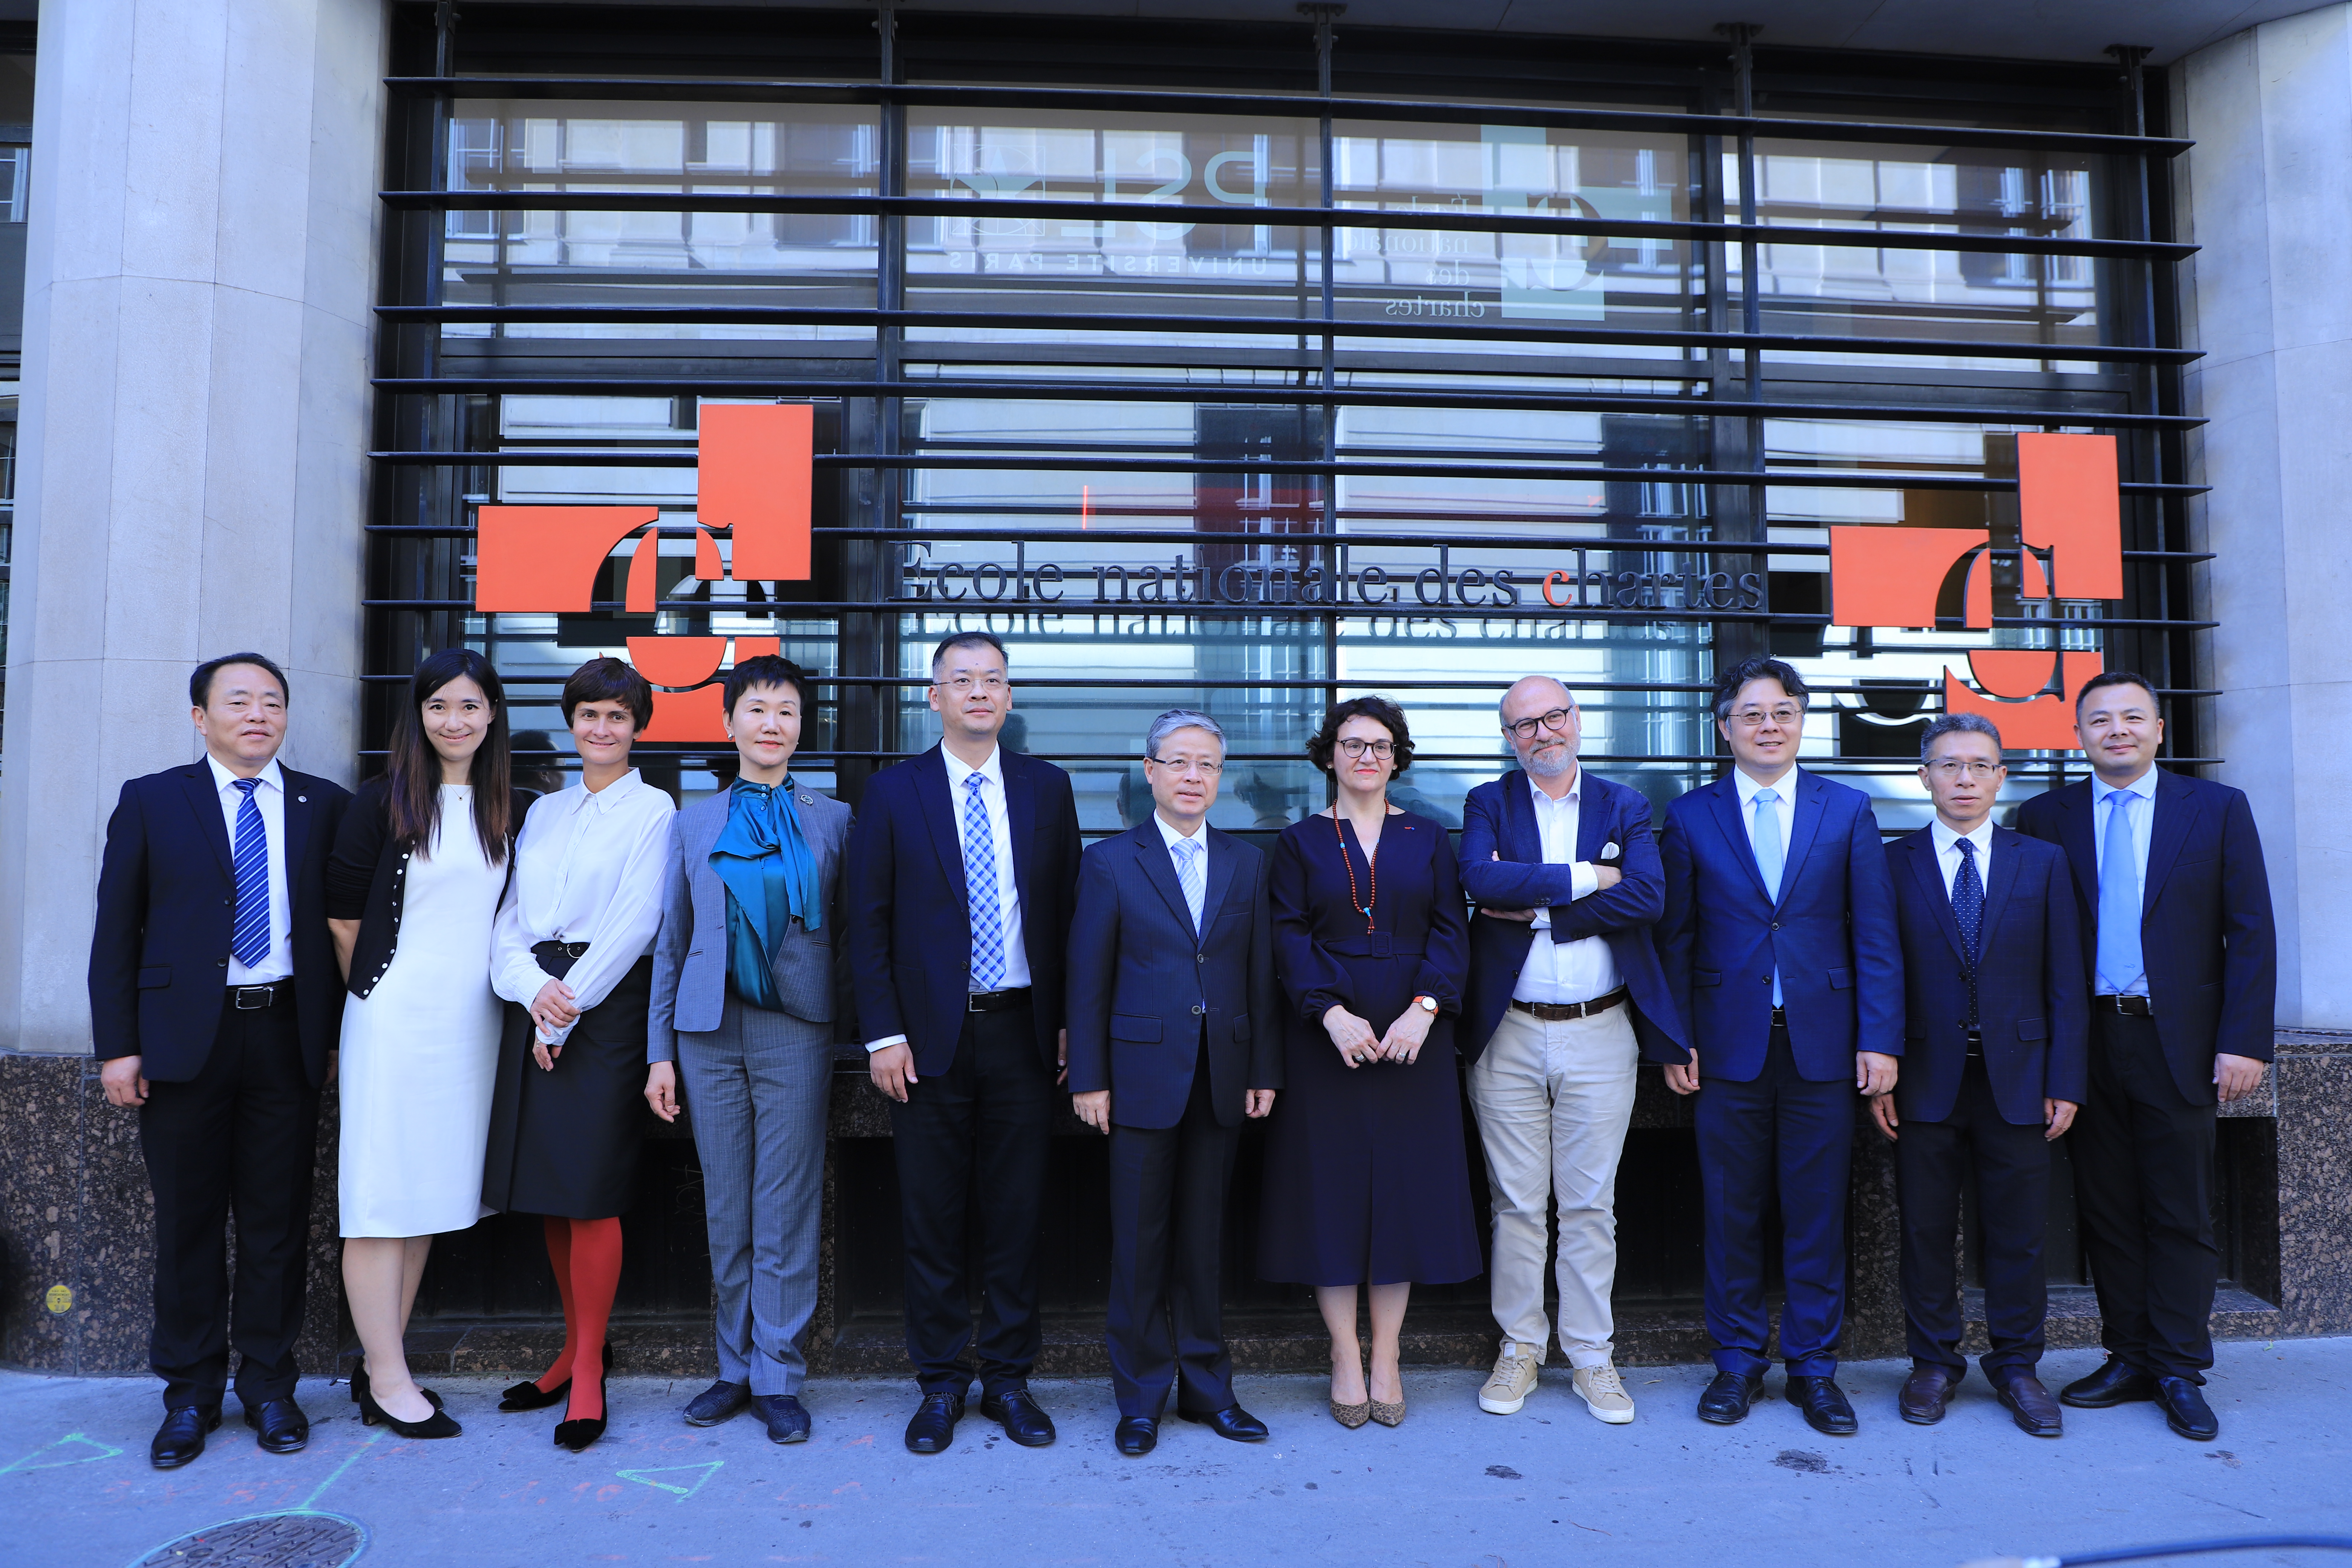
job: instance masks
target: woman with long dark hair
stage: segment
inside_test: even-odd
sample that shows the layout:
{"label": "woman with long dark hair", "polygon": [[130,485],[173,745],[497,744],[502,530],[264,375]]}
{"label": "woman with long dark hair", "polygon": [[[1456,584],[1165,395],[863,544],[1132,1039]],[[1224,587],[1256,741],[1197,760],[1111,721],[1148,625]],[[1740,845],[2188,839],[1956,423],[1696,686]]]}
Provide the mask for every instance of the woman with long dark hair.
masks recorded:
{"label": "woman with long dark hair", "polygon": [[411,1377],[402,1342],[434,1235],[470,1227],[483,1214],[482,1174],[501,1016],[489,974],[493,924],[528,798],[511,790],[507,712],[499,679],[482,655],[461,647],[435,654],[417,668],[395,726],[385,773],[363,784],[347,812],[327,869],[327,914],[349,990],[341,1038],[340,1206],[346,1299],[365,1354],[352,1390],[366,1424],[382,1422],[404,1437],[455,1436],[460,1428]]}

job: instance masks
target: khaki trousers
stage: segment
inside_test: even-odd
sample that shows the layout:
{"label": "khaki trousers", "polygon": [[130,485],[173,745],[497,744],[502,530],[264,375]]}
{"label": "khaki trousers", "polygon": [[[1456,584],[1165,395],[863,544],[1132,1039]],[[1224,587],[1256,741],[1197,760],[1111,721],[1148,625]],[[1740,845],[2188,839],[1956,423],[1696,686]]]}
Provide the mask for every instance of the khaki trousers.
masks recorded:
{"label": "khaki trousers", "polygon": [[1506,1339],[1540,1348],[1549,1342],[1543,1278],[1549,1212],[1558,1203],[1559,1341],[1572,1367],[1598,1367],[1612,1359],[1613,1318],[1611,1301],[1616,1261],[1614,1195],[1618,1165],[1634,1100],[1638,1050],[1628,1006],[1622,1005],[1592,1017],[1547,1023],[1516,1008],[1508,1009],[1467,1077],[1490,1179],[1494,1226],[1490,1277],[1493,1314]]}

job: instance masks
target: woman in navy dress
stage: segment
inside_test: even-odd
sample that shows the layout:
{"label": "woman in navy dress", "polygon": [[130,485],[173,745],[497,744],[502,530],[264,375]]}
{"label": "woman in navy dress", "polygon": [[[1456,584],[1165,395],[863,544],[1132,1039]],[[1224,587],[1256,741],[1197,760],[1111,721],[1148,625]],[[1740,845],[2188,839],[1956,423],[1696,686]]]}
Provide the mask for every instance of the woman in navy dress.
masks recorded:
{"label": "woman in navy dress", "polygon": [[[1338,804],[1287,827],[1277,839],[1269,876],[1276,969],[1285,992],[1286,1091],[1269,1124],[1259,1263],[1264,1279],[1311,1284],[1332,1339],[1332,1415],[1351,1428],[1371,1418],[1394,1426],[1404,1417],[1399,1340],[1412,1283],[1461,1282],[1483,1271],[1468,1184],[1453,1030],[1468,967],[1466,916],[1454,852],[1444,826],[1388,805],[1389,783],[1410,765],[1412,747],[1402,711],[1384,699],[1366,696],[1334,707],[1307,749],[1311,761],[1338,777]],[[1356,1330],[1358,1286],[1368,1285],[1372,1331],[1369,1377]]]}

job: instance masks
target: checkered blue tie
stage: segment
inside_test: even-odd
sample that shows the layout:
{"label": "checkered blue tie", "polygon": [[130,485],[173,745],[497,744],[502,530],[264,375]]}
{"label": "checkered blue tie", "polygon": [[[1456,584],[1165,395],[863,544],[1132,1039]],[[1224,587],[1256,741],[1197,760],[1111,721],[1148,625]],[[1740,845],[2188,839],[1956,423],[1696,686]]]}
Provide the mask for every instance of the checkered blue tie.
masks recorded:
{"label": "checkered blue tie", "polygon": [[272,935],[267,833],[256,795],[258,779],[239,779],[232,782],[244,796],[236,818],[233,855],[236,881],[236,898],[232,951],[238,963],[248,969],[259,966],[268,957],[272,946]]}
{"label": "checkered blue tie", "polygon": [[1187,902],[1196,936],[1202,932],[1204,911],[1205,888],[1201,862],[1202,845],[1195,838],[1180,838],[1173,846],[1179,882]]}
{"label": "checkered blue tie", "polygon": [[971,943],[971,985],[981,992],[1001,989],[1005,973],[1004,942],[1000,915],[998,876],[991,823],[983,791],[985,777],[977,773],[967,775],[964,817],[964,853]]}

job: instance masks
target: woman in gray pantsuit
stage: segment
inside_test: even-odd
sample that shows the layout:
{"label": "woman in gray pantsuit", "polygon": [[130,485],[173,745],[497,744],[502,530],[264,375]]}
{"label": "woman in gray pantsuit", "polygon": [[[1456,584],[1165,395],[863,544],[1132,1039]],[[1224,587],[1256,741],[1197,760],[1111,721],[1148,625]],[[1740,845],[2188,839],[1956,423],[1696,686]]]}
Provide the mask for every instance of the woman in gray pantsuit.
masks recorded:
{"label": "woman in gray pantsuit", "polygon": [[717,1308],[718,1380],[686,1408],[688,1423],[711,1426],[754,1404],[776,1443],[804,1441],[812,1424],[796,1397],[806,1371],[803,1343],[815,1304],[824,1146],[836,1010],[840,865],[853,815],[846,805],[796,784],[787,771],[812,705],[805,674],[781,656],[764,655],[738,662],[723,686],[726,721],[741,760],[732,788],[680,811],[672,822],[662,922],[654,954],[645,1097],[663,1121],[674,1121],[683,1098],[700,1161]]}

